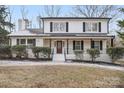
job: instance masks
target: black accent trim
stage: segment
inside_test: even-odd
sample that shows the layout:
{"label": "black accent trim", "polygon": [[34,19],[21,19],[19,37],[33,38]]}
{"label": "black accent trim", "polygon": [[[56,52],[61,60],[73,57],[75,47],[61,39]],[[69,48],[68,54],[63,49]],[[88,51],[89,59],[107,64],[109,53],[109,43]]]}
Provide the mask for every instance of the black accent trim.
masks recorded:
{"label": "black accent trim", "polygon": [[41,19],[109,19],[110,20],[112,18],[99,17],[41,17]]}
{"label": "black accent trim", "polygon": [[83,22],[83,32],[85,32],[85,22]]}
{"label": "black accent trim", "polygon": [[19,39],[16,39],[16,42],[18,46],[19,44]]}
{"label": "black accent trim", "polygon": [[95,41],[91,40],[91,48],[94,48],[94,42]]}
{"label": "black accent trim", "polygon": [[81,50],[85,49],[84,48],[84,43],[85,42],[81,41]]}
{"label": "black accent trim", "polygon": [[100,50],[103,50],[103,41],[101,39],[100,44]]}
{"label": "black accent trim", "polygon": [[33,39],[33,46],[36,46],[36,39]]}
{"label": "black accent trim", "polygon": [[53,28],[53,22],[50,22],[50,32],[52,32]]}
{"label": "black accent trim", "polygon": [[99,32],[101,32],[101,22],[99,22]]}
{"label": "black accent trim", "polygon": [[75,50],[75,41],[73,41],[73,50]]}
{"label": "black accent trim", "polygon": [[111,47],[113,47],[113,39],[111,39]]}
{"label": "black accent trim", "polygon": [[69,45],[68,42],[68,38],[67,41],[67,55],[68,53],[68,49]]}
{"label": "black accent trim", "polygon": [[69,29],[69,25],[67,21],[66,23],[66,31],[67,33]]}

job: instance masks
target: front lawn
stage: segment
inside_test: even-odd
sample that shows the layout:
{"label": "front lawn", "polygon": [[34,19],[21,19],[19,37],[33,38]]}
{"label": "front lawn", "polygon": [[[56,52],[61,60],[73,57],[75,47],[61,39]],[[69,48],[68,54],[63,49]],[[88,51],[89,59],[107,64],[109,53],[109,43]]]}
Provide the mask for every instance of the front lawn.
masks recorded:
{"label": "front lawn", "polygon": [[0,87],[36,87],[40,88],[38,87],[124,87],[124,72],[120,71],[109,70],[107,69],[93,68],[89,67],[71,66],[15,66],[11,67],[0,67]]}

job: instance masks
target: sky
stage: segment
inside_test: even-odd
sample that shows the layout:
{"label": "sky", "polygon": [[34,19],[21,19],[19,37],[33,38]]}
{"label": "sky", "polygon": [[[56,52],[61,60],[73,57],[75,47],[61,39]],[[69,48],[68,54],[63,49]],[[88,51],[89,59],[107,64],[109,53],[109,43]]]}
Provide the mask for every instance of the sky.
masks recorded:
{"label": "sky", "polygon": [[[32,25],[34,28],[38,26],[36,25],[38,21],[37,20],[37,16],[42,13],[43,6],[41,5],[26,5],[25,8],[28,12],[27,13],[27,17],[28,19],[33,21]],[[12,22],[14,22],[17,26],[17,23],[18,19],[22,18],[21,11],[22,6],[20,5],[11,5],[9,6],[11,11],[12,11],[12,17],[13,15]],[[62,9],[61,10],[63,14],[67,14],[67,12],[71,10],[71,6],[62,6]]]}
{"label": "sky", "polygon": [[[25,8],[28,12],[27,13],[27,18],[30,20],[32,20],[32,26],[33,28],[37,28],[38,24],[38,23],[37,19],[36,19],[38,15],[42,13],[43,5],[26,5]],[[21,11],[21,7],[23,6],[19,5],[11,5],[9,6],[11,11],[12,11],[12,17],[13,15],[12,20],[12,22],[15,23],[16,27],[16,31],[18,27],[17,26],[18,19],[22,18]],[[63,15],[66,14],[68,14],[71,10],[72,6],[70,5],[63,5],[62,7],[62,11],[61,9]],[[113,22],[113,23],[110,28],[110,30],[114,31],[112,30],[117,29],[117,25],[116,27],[117,22]],[[119,16],[120,19],[124,17],[123,16]],[[124,6],[117,6],[120,7],[124,7]]]}

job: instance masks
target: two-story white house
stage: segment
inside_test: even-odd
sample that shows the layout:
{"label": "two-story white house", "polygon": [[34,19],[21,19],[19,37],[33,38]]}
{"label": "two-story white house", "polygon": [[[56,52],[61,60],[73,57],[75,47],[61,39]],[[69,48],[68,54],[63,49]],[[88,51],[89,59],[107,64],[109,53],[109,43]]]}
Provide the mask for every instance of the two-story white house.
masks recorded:
{"label": "two-story white house", "polygon": [[[90,58],[86,51],[91,48],[96,48],[100,50],[101,54],[99,58],[97,60],[109,61],[110,60],[107,54],[106,55],[107,42],[110,41],[111,41],[111,45],[113,46],[113,42],[114,36],[110,35],[109,34],[109,24],[110,18],[105,18],[87,17],[89,18],[83,17],[43,17],[42,19],[41,17],[42,24],[42,28],[40,29],[24,29],[20,31],[12,32],[13,33],[9,34],[11,47],[12,46],[15,45],[30,45],[42,47],[50,47],[54,53],[53,54],[53,61],[64,61],[65,59],[65,55],[63,54],[66,54],[66,58],[69,59],[75,59],[74,50],[83,50],[84,52],[84,60]],[[33,57],[34,56],[30,53],[29,52],[29,56]]]}

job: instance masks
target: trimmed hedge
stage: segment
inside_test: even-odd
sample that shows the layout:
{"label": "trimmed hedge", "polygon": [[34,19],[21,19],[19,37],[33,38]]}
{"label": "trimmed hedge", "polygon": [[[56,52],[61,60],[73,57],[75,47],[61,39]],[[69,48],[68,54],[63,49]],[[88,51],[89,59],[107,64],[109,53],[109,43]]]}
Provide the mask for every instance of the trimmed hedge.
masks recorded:
{"label": "trimmed hedge", "polygon": [[33,47],[32,49],[32,53],[33,52],[35,57],[38,58],[40,58],[40,54],[41,54],[45,57],[50,58],[51,50],[51,48],[45,47]]}
{"label": "trimmed hedge", "polygon": [[12,52],[16,54],[16,57],[21,59],[22,58],[27,58],[28,55],[26,50],[26,46],[24,45],[14,45],[16,46],[12,46]]}

